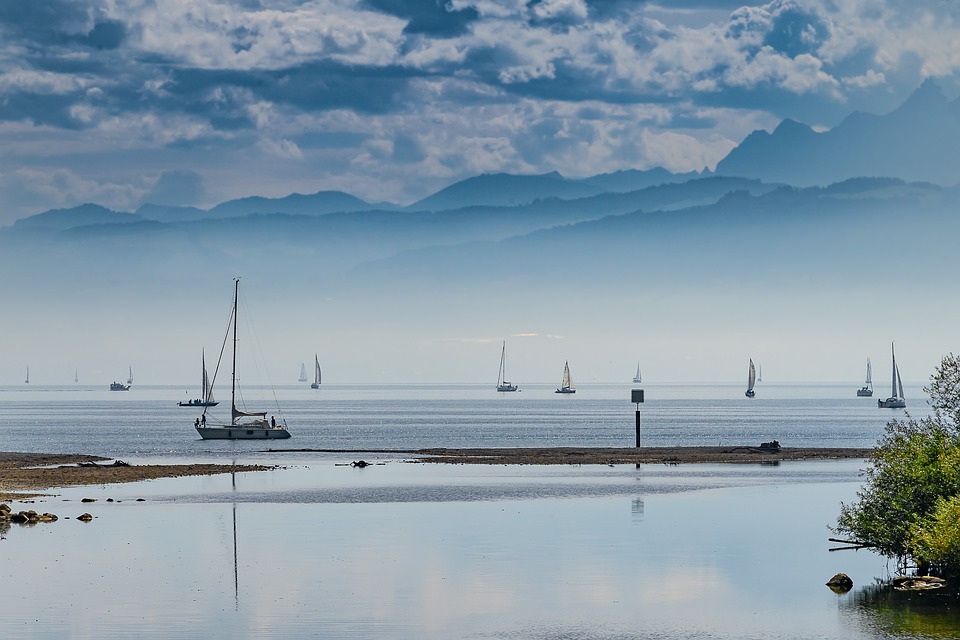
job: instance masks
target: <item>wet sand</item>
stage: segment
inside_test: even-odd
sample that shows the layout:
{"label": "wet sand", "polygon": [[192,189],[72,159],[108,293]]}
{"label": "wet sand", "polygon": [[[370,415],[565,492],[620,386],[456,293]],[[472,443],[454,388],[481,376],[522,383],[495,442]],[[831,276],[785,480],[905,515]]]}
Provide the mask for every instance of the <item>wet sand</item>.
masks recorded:
{"label": "wet sand", "polygon": [[652,447],[630,448],[586,448],[568,447],[546,448],[423,449],[417,450],[334,450],[300,449],[270,449],[271,452],[330,453],[357,455],[394,455],[411,456],[411,462],[465,464],[509,464],[532,465],[581,464],[670,464],[693,463],[756,463],[793,460],[811,460],[868,458],[874,450],[869,448],[782,448],[778,450],[766,450],[759,447],[743,446],[720,446],[716,447]]}
{"label": "wet sand", "polygon": [[22,499],[43,495],[44,491],[57,487],[102,484],[126,483],[159,478],[220,474],[234,472],[268,470],[276,467],[260,465],[200,464],[167,465],[128,465],[97,456],[78,454],[59,454],[13,453],[0,452],[0,501]]}
{"label": "wet sand", "polygon": [[[868,458],[873,450],[866,448],[783,448],[778,451],[746,446],[718,447],[577,448],[573,447],[543,448],[425,449],[413,450],[376,450],[268,449],[275,453],[324,453],[347,454],[360,458],[388,455],[406,457],[409,462],[427,463],[521,465],[730,463],[766,463],[780,461]],[[95,456],[78,454],[0,453],[0,500],[14,500],[37,496],[52,488],[84,485],[125,483],[161,478],[206,475],[274,469],[276,466],[215,464],[162,464],[130,465]]]}

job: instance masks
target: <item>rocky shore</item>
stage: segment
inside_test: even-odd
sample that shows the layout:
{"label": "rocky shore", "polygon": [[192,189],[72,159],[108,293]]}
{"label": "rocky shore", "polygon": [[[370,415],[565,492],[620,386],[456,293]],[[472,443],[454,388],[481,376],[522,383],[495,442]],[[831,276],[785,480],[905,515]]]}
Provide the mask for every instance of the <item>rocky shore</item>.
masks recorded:
{"label": "rocky shore", "polygon": [[693,463],[762,463],[793,460],[860,459],[868,458],[874,450],[867,448],[784,448],[771,449],[758,446],[720,446],[712,447],[579,448],[575,447],[535,448],[498,448],[391,450],[369,450],[270,449],[271,452],[326,453],[358,455],[388,455],[411,456],[410,461],[426,463],[549,465],[566,464],[670,464]]}
{"label": "rocky shore", "polygon": [[260,465],[199,464],[166,465],[132,465],[95,456],[76,454],[0,453],[0,500],[18,500],[39,495],[46,490],[56,487],[103,484],[126,483],[158,478],[221,474],[233,472],[267,470],[275,467]]}

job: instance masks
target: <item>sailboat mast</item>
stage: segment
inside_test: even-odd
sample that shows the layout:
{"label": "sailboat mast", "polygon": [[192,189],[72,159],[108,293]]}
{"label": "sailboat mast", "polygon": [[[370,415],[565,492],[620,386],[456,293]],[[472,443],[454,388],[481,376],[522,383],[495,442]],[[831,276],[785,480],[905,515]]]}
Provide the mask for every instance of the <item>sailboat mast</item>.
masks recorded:
{"label": "sailboat mast", "polygon": [[897,373],[898,375],[896,364],[894,348],[894,344],[892,341],[891,345],[892,363],[892,378],[891,397],[897,397]]}
{"label": "sailboat mast", "polygon": [[231,386],[231,403],[232,407],[231,414],[231,424],[235,424],[236,420],[235,390],[236,382],[236,354],[237,332],[237,315],[239,278],[235,278],[235,296],[233,308],[233,352],[232,363]]}

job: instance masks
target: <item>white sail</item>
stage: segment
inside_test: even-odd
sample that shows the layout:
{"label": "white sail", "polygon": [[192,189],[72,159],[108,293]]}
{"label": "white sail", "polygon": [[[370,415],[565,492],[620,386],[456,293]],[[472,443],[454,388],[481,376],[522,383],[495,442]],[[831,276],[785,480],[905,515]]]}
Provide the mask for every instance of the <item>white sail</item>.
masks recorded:
{"label": "white sail", "polygon": [[872,366],[871,362],[869,358],[867,358],[866,372],[865,385],[869,387],[872,385]]}
{"label": "white sail", "polygon": [[203,400],[208,403],[212,403],[215,402],[213,392],[213,388],[208,376],[208,373],[205,364],[205,356],[202,352],[202,378]]}
{"label": "white sail", "polygon": [[128,377],[127,382],[128,385],[132,385],[133,383],[132,369],[132,365],[129,369]]}
{"label": "white sail", "polygon": [[898,395],[899,398],[905,398],[902,384],[902,380],[899,373],[899,369],[897,367],[895,370]]}
{"label": "white sail", "polygon": [[891,343],[892,364],[891,393],[891,397],[902,397],[902,395],[898,396],[897,393],[897,384],[899,375],[898,370],[896,363],[893,343]]}
{"label": "white sail", "polygon": [[298,380],[300,382],[305,382],[308,380],[306,372],[305,363],[302,363],[301,366],[300,374]]}
{"label": "white sail", "polygon": [[321,381],[321,370],[317,354],[315,354],[315,379],[310,388],[317,389],[320,387]]}
{"label": "white sail", "polygon": [[518,386],[513,384],[506,379],[505,342],[503,340],[500,364],[497,383],[497,391],[504,392],[513,392],[518,390]]}
{"label": "white sail", "polygon": [[638,363],[636,373],[633,380],[634,383],[641,383],[642,381],[640,368],[639,361]]}
{"label": "white sail", "polygon": [[749,393],[753,391],[756,381],[756,373],[755,366],[751,358],[749,361],[748,374],[748,387],[747,392]]}
{"label": "white sail", "polygon": [[565,364],[562,380],[562,388],[569,389],[574,389],[574,384],[570,372],[568,363],[566,361]]}

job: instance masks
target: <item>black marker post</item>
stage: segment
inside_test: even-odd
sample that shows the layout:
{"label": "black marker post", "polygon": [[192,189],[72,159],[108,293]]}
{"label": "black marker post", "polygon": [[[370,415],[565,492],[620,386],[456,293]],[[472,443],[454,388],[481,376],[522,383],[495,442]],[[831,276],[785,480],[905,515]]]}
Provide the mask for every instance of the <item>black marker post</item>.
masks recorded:
{"label": "black marker post", "polygon": [[636,404],[636,448],[640,448],[641,444],[641,414],[639,405],[644,402],[644,389],[632,389],[631,396],[631,401]]}

